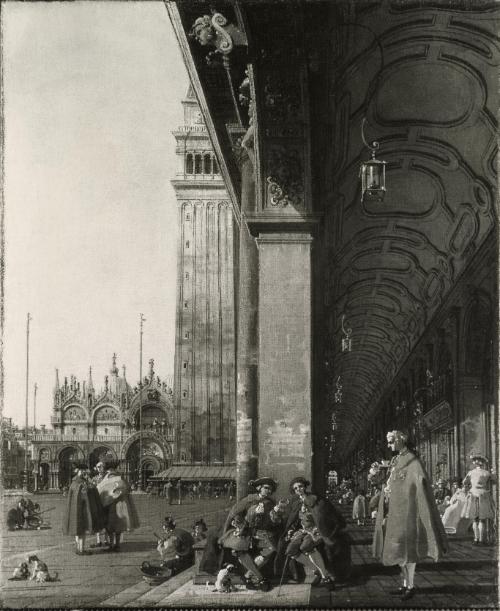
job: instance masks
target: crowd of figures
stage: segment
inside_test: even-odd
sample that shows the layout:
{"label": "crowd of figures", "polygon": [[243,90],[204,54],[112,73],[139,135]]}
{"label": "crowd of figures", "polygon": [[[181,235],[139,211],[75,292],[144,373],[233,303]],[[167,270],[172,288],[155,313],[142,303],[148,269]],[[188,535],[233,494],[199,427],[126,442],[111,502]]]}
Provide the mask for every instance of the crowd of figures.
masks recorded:
{"label": "crowd of figures", "polygon": [[[166,517],[159,534],[155,533],[159,562],[145,562],[140,566],[145,579],[152,583],[158,583],[194,564],[194,548],[200,551],[199,573],[213,578],[216,591],[227,592],[233,589],[233,581],[237,578],[241,587],[266,591],[283,583],[303,583],[307,573],[313,573],[312,585],[334,590],[337,584],[348,582],[351,575],[351,542],[342,505],[351,503],[353,524],[374,526],[372,555],[385,565],[399,565],[401,572],[401,586],[393,594],[407,600],[415,596],[415,571],[417,563],[427,559],[439,561],[448,549],[447,534],[471,533],[475,545],[485,544],[496,513],[491,487],[495,480],[485,457],[475,451],[470,457],[473,467],[462,481],[431,483],[423,465],[402,431],[390,431],[387,435],[387,444],[393,455],[392,460],[373,463],[369,475],[370,494],[353,489],[351,480],[342,480],[338,494],[324,497],[311,490],[309,482],[300,475],[289,481],[287,495],[276,499],[277,483],[272,477],[262,477],[250,483],[250,494],[230,505],[223,523],[208,528],[203,516],[196,520],[190,531],[178,527],[172,515]],[[99,547],[106,551],[119,551],[122,533],[137,528],[140,523],[128,484],[116,470],[116,463],[103,461],[96,465],[93,475],[84,463],[75,465],[75,474],[68,491],[63,527],[64,533],[75,537],[75,552],[79,555],[93,553],[86,546],[86,535],[95,534],[97,539],[89,547]],[[24,528],[37,508],[24,497],[10,514],[15,528]],[[188,489],[198,498],[213,498],[215,494],[213,484],[196,482]],[[167,481],[162,491],[168,505],[173,503],[176,487],[181,490],[180,481]],[[235,494],[233,482],[219,490],[219,496],[232,500]]]}
{"label": "crowd of figures", "polygon": [[179,478],[169,478],[161,486],[157,487],[151,482],[147,485],[146,492],[149,494],[156,494],[160,497],[166,498],[169,504],[177,503],[180,504],[184,498],[189,501],[193,501],[203,499],[210,499],[227,498],[232,501],[236,494],[236,484],[234,480],[222,482],[216,480],[202,482],[201,480],[197,482],[183,481]]}
{"label": "crowd of figures", "polygon": [[63,534],[75,536],[75,554],[82,555],[91,553],[85,546],[86,536],[93,533],[97,533],[97,540],[93,546],[101,547],[105,546],[107,551],[119,552],[122,532],[135,530],[139,525],[139,521],[136,509],[129,493],[130,489],[127,483],[116,470],[116,464],[111,461],[98,463],[95,468],[97,473],[93,476],[87,466],[82,463],[75,465],[76,472],[68,491],[67,498],[67,505],[63,523]]}
{"label": "crowd of figures", "polygon": [[199,568],[204,575],[213,575],[216,591],[230,591],[231,577],[238,574],[246,589],[269,591],[278,576],[299,583],[305,580],[305,567],[310,567],[314,574],[313,585],[320,585],[334,590],[336,580],[348,579],[351,570],[350,539],[345,529],[345,519],[329,500],[309,491],[309,482],[302,477],[293,478],[289,486],[290,497],[276,500],[274,494],[277,488],[277,482],[267,476],[249,483],[254,492],[246,496],[231,507],[224,523],[208,529],[203,517],[195,522],[191,534],[177,527],[172,516],[165,519],[162,536],[158,536],[158,549],[161,559],[160,566],[155,566],[148,562],[143,563],[142,570],[145,575],[153,579],[161,579],[170,576],[192,562],[192,545],[197,542],[204,541],[204,549]]}

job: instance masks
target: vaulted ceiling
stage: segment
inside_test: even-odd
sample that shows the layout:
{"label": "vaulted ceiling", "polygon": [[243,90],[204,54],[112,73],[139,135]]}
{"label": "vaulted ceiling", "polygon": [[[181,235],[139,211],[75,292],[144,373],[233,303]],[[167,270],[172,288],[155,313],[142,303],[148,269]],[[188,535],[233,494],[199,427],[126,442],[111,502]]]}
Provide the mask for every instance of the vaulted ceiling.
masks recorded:
{"label": "vaulted ceiling", "polygon": [[[292,215],[322,214],[316,257],[323,274],[315,297],[324,303],[321,345],[330,364],[325,373],[325,389],[340,375],[343,388],[342,403],[329,406],[338,412],[337,456],[345,456],[354,448],[391,383],[454,284],[496,224],[497,79],[500,56],[500,41],[496,33],[500,9],[494,2],[468,3],[456,2],[446,9],[442,2],[395,0],[383,2],[265,2],[217,3],[215,8],[247,35],[248,45],[231,66],[234,83],[243,77],[247,62],[253,71],[261,153],[262,175],[277,175],[299,194],[287,210]],[[207,97],[207,111],[213,115],[222,154],[228,161],[228,177],[238,186],[238,170],[227,125],[238,120],[225,70],[206,66],[206,49],[190,42],[190,51]],[[361,139],[361,124],[365,118],[367,138],[380,142],[379,157],[387,161],[387,192],[383,202],[361,201],[359,165],[370,156]],[[180,12],[186,32],[198,16],[210,12],[208,3],[180,3]],[[341,353],[341,321],[343,314],[353,332],[353,351]],[[261,212],[270,207],[261,176]],[[278,162],[267,153],[279,150]]]}

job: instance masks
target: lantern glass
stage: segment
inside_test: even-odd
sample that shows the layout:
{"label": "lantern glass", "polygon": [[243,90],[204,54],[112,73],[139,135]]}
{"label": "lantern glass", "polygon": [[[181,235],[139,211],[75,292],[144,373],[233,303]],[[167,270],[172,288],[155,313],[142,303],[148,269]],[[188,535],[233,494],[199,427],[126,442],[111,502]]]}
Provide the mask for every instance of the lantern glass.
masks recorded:
{"label": "lantern glass", "polygon": [[362,199],[369,197],[370,199],[383,200],[386,191],[385,184],[385,168],[386,162],[373,158],[368,161],[363,163],[361,167],[362,191]]}

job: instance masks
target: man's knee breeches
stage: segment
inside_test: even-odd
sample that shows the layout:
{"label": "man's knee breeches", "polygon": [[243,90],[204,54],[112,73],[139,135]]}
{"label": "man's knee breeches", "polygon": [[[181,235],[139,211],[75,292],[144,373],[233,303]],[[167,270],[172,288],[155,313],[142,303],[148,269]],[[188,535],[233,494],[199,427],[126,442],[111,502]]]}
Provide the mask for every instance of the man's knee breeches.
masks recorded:
{"label": "man's knee breeches", "polygon": [[297,556],[303,553],[305,554],[310,553],[315,550],[319,542],[315,542],[311,536],[307,533],[295,533],[292,539],[288,545],[286,549],[286,555],[291,556]]}
{"label": "man's knee breeches", "polygon": [[267,560],[276,550],[276,546],[270,534],[266,531],[259,530],[255,532],[254,539],[254,544],[253,549],[261,556]]}

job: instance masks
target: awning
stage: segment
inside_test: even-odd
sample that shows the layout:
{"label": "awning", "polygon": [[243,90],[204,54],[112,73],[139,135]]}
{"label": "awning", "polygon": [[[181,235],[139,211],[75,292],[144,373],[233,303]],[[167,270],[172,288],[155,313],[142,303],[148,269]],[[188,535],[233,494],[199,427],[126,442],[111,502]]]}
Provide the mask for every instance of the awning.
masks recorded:
{"label": "awning", "polygon": [[170,479],[193,480],[197,481],[202,480],[227,480],[236,479],[236,465],[231,466],[173,466],[149,478],[152,480],[165,480]]}

